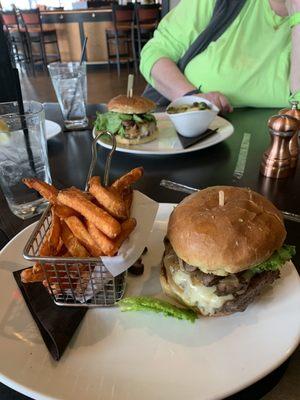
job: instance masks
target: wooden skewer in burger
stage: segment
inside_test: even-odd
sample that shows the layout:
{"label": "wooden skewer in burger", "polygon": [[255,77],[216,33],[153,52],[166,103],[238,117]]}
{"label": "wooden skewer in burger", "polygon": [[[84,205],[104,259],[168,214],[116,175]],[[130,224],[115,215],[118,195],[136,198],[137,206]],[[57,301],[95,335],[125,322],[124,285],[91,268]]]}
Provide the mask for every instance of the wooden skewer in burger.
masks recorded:
{"label": "wooden skewer in burger", "polygon": [[157,138],[158,134],[157,123],[155,116],[150,112],[155,109],[156,105],[154,102],[144,97],[133,95],[133,75],[129,75],[127,91],[127,95],[119,95],[110,100],[107,106],[108,112],[102,114],[98,114],[95,124],[96,131],[107,130],[115,135],[117,143],[125,145],[133,145],[145,143],[152,141]]}

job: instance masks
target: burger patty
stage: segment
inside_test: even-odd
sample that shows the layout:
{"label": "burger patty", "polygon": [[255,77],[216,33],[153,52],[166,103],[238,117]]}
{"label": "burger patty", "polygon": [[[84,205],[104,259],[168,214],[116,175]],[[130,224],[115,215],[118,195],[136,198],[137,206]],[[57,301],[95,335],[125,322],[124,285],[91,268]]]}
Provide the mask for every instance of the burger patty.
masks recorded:
{"label": "burger patty", "polygon": [[219,276],[212,274],[208,274],[203,272],[197,268],[187,264],[177,256],[170,243],[166,241],[165,244],[167,253],[173,253],[178,258],[180,268],[189,275],[193,284],[197,285],[197,283],[209,287],[215,286],[216,288],[215,294],[219,296],[225,296],[231,294],[234,298],[225,302],[222,307],[214,312],[223,314],[237,312],[241,312],[245,310],[249,304],[253,302],[255,298],[263,291],[263,289],[271,285],[274,281],[280,277],[280,273],[279,270],[273,271],[267,271],[250,276],[245,275],[245,270],[236,274],[230,274],[226,276]]}
{"label": "burger patty", "polygon": [[274,281],[280,277],[280,273],[277,269],[276,271],[267,271],[254,275],[249,282],[246,290],[242,294],[238,295],[234,295],[234,299],[225,303],[222,308],[217,311],[219,312],[226,313],[241,312],[245,310],[249,304],[253,302],[255,298],[263,291],[263,289],[271,285]]}
{"label": "burger patty", "polygon": [[125,137],[128,139],[134,139],[148,136],[154,133],[156,129],[156,122],[154,121],[150,121],[152,122],[145,121],[142,123],[137,124],[132,120],[128,120],[130,121],[123,121],[122,124],[125,129]]}
{"label": "burger patty", "polygon": [[235,274],[230,274],[224,277],[211,274],[205,273],[198,269],[192,272],[189,271],[187,264],[183,262],[184,267],[186,272],[192,274],[192,280],[199,280],[203,285],[207,287],[216,286],[216,294],[220,296],[231,294],[241,294],[249,291],[251,286],[258,284],[259,286],[263,282],[265,282],[265,285],[273,283],[273,281],[279,277],[279,271],[266,271],[255,275],[251,278],[246,279],[244,272],[242,272]]}

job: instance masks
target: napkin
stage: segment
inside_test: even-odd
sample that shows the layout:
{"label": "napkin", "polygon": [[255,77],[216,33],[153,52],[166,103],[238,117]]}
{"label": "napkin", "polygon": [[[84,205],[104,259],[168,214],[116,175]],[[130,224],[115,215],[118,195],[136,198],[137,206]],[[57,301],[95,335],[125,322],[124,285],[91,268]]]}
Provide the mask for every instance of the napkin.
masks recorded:
{"label": "napkin", "polygon": [[141,256],[153,227],[159,204],[146,196],[140,192],[135,190],[133,193],[133,199],[131,211],[131,217],[135,218],[137,222],[137,226],[131,234],[128,240],[125,241],[119,250],[118,254],[113,257],[101,257],[103,263],[110,273],[115,277],[126,270],[135,263],[137,259]]}
{"label": "napkin", "polygon": [[207,129],[206,131],[195,137],[185,137],[180,134],[177,131],[177,134],[183,148],[185,149],[195,144],[211,135],[215,134],[217,130]]}
{"label": "napkin", "polygon": [[52,299],[43,285],[39,282],[27,284],[23,284],[21,280],[21,270],[13,272],[14,276],[17,283],[29,310],[38,327],[39,330],[46,345],[54,360],[58,361],[69,343],[73,335],[84,316],[87,311],[87,307],[69,307],[57,306]]}

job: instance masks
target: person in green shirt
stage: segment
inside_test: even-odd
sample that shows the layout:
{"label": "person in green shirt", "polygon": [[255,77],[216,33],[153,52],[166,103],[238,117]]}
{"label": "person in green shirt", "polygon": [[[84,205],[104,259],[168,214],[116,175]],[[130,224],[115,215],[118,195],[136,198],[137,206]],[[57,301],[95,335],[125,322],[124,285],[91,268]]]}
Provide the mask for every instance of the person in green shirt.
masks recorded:
{"label": "person in green shirt", "polygon": [[[193,42],[210,22],[216,0],[181,0],[179,4],[162,19],[153,37],[142,49],[140,69],[146,80],[164,96],[171,101],[200,87],[202,93],[198,95],[215,103],[222,112],[231,112],[234,107],[286,107],[291,97],[300,101],[300,0],[248,0],[237,17],[218,40],[210,44],[205,51],[198,55],[189,62],[182,74],[176,64]],[[294,23],[290,21],[294,16]]]}

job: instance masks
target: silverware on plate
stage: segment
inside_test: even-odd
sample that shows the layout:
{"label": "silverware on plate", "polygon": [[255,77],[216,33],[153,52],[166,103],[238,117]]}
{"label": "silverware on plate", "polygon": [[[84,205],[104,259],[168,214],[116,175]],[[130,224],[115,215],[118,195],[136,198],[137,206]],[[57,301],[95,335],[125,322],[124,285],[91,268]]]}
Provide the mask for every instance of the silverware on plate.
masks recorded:
{"label": "silverware on plate", "polygon": [[[171,181],[163,179],[160,183],[160,186],[167,188],[171,190],[182,192],[189,194],[190,194],[198,191],[202,189],[198,189],[181,184]],[[280,210],[282,214],[284,219],[295,222],[300,222],[300,215]]]}

